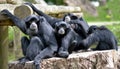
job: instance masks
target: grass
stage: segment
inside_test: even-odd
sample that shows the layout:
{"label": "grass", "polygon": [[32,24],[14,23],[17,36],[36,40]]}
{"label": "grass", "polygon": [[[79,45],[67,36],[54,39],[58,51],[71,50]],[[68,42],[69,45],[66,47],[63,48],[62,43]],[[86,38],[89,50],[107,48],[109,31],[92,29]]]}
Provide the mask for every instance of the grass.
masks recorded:
{"label": "grass", "polygon": [[[99,15],[97,17],[91,16],[93,15],[87,14],[88,13],[84,12],[84,17],[86,21],[91,22],[95,22],[93,21],[97,22],[101,22],[106,21],[104,22],[115,21],[120,21],[120,14],[119,16],[120,12],[120,0],[106,0],[108,1],[106,5],[97,7],[97,10]],[[115,24],[113,25],[109,25],[107,26],[115,35],[118,40],[118,44],[120,47],[120,34],[119,36],[120,30],[120,24]],[[110,10],[110,14],[108,14],[108,10]]]}
{"label": "grass", "polygon": [[[98,12],[99,15],[96,17],[89,15],[91,14],[84,13],[85,19],[88,21],[119,21],[120,19],[120,14],[119,16],[120,10],[120,0],[108,0],[107,4],[105,6],[101,6],[97,8]],[[108,9],[109,10],[111,11],[109,15],[108,13]]]}
{"label": "grass", "polygon": [[120,30],[120,24],[116,24],[112,25],[108,25],[107,27],[113,32],[116,37],[118,41],[118,46],[120,46],[120,34],[119,36]]}

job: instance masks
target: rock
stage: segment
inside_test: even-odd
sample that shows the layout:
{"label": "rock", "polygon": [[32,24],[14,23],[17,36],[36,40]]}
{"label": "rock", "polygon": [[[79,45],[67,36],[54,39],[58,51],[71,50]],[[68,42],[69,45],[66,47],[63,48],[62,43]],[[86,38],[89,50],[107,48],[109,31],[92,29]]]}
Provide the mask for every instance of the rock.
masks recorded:
{"label": "rock", "polygon": [[89,0],[74,0],[76,1],[72,0],[64,0],[65,3],[70,6],[74,6],[81,7],[82,11],[87,12],[87,13],[92,15],[93,16],[98,16],[98,13],[95,7],[92,5],[91,4]]}
{"label": "rock", "polygon": [[[108,50],[104,51],[94,51],[90,52],[76,53],[70,54],[68,58],[61,58],[55,57],[47,59],[43,59],[43,61],[41,63],[41,69],[117,69],[117,65],[118,55],[117,51],[113,50]],[[29,61],[31,62],[28,62],[24,65],[18,64],[20,63],[16,62],[9,63],[9,69],[34,69],[33,61]]]}

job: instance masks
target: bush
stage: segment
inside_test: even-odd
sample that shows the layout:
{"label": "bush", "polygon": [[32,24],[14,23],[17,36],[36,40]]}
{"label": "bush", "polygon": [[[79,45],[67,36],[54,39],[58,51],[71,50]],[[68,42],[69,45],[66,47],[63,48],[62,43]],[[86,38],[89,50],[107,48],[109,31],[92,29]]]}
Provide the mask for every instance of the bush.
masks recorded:
{"label": "bush", "polygon": [[106,26],[113,32],[116,37],[118,41],[118,46],[120,46],[120,34],[119,36],[120,32],[120,24],[115,24],[111,25]]}

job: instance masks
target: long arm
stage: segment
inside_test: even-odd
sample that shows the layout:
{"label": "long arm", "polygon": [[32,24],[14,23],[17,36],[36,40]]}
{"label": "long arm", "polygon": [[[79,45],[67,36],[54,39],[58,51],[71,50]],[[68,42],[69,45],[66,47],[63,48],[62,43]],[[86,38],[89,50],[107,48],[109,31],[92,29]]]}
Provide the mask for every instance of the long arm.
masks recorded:
{"label": "long arm", "polygon": [[88,24],[86,22],[82,21],[81,21],[77,19],[78,20],[72,20],[71,19],[70,24],[77,24],[82,27],[85,32],[87,33],[87,31],[89,28]]}
{"label": "long arm", "polygon": [[36,69],[40,69],[41,67],[40,66],[42,59],[47,58],[53,57],[53,53],[54,53],[52,49],[48,47],[44,49],[35,57],[34,62],[34,63],[36,67]]}
{"label": "long arm", "polygon": [[9,11],[5,9],[6,10],[1,11],[2,14],[8,16],[14,23],[23,33],[27,34],[26,31],[26,26],[24,21],[19,19],[19,18],[10,13]]}
{"label": "long arm", "polygon": [[38,14],[38,15],[43,16],[47,19],[45,20],[49,20],[47,21],[51,20],[52,17],[46,14],[39,10],[33,5],[30,3],[24,3],[30,6],[33,10],[34,11]]}
{"label": "long arm", "polygon": [[94,33],[90,35],[79,44],[79,47],[81,45],[85,47],[86,49],[90,47],[93,43],[101,41],[100,40],[99,35],[100,34]]}
{"label": "long arm", "polygon": [[82,18],[79,18],[81,26],[83,27],[83,30],[84,28],[86,33],[89,28],[89,26],[85,20],[81,17]]}
{"label": "long arm", "polygon": [[37,68],[35,69],[39,69],[39,65],[42,59],[46,58],[53,57],[54,53],[56,52],[58,48],[56,39],[55,38],[53,28],[48,24],[50,23],[46,23],[48,22],[43,18],[45,17],[40,17],[40,19],[41,23],[39,27],[40,27],[42,31],[45,44],[45,49],[44,49],[35,57],[34,62]]}
{"label": "long arm", "polygon": [[35,6],[30,3],[24,3],[30,6],[33,10],[35,12],[39,15],[45,17],[49,24],[53,27],[54,27],[54,23],[59,22],[57,21],[61,21],[61,19],[58,19],[50,16],[37,9]]}
{"label": "long arm", "polygon": [[78,26],[77,30],[78,28],[79,30],[79,27],[83,29],[79,31],[82,31],[82,33],[86,38],[87,36],[87,31],[89,27],[88,24],[83,21],[81,21],[78,19],[74,20],[72,20],[68,23],[73,24],[77,24]]}
{"label": "long arm", "polygon": [[41,26],[40,26],[43,31],[43,35],[47,46],[48,45],[53,51],[57,51],[58,46],[57,43],[54,33],[54,31],[52,27],[50,25],[46,20],[44,17],[40,17],[41,20],[43,18],[44,19],[42,23],[41,21]]}
{"label": "long arm", "polygon": [[[62,37],[61,45],[59,49],[59,53],[58,53],[60,57],[62,57],[66,58],[70,55],[68,54],[72,52],[68,50],[70,49],[68,48],[72,48],[71,47],[72,42],[74,39],[74,35],[72,31],[68,32],[70,33],[67,33],[66,37],[65,35],[63,39]],[[71,49],[71,50],[72,50],[73,49]]]}

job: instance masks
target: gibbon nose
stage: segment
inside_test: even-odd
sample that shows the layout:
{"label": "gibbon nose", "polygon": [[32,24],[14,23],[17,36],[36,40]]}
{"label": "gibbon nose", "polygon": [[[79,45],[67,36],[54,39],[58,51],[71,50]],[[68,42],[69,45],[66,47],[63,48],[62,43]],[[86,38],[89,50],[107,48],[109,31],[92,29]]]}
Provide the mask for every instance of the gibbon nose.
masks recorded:
{"label": "gibbon nose", "polygon": [[37,29],[37,25],[34,21],[30,26],[30,29],[34,29],[32,30]]}
{"label": "gibbon nose", "polygon": [[58,32],[60,34],[65,34],[65,32],[64,28],[60,28]]}

